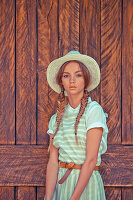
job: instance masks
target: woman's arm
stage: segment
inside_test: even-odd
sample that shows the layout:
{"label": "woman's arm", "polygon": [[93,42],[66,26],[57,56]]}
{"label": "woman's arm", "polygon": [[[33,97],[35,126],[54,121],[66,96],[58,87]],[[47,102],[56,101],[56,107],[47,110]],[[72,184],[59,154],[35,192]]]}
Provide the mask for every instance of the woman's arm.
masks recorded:
{"label": "woman's arm", "polygon": [[52,200],[53,195],[57,179],[58,169],[58,150],[53,144],[52,135],[50,135],[50,144],[51,142],[50,149],[50,155],[49,160],[47,165],[46,178],[46,200]]}
{"label": "woman's arm", "polygon": [[97,161],[97,157],[100,144],[102,136],[103,130],[101,127],[99,128],[93,128],[89,130],[88,130],[87,134],[86,149],[86,159],[81,169],[77,184],[74,191],[72,196],[70,200],[77,200],[79,199],[87,184],[88,183],[92,173],[96,165]]}

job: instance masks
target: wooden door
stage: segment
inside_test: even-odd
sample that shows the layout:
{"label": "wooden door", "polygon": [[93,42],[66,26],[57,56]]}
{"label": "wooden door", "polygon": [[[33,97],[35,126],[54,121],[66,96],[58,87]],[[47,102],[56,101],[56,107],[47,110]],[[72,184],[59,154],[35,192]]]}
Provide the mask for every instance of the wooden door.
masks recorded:
{"label": "wooden door", "polygon": [[1,0],[0,3],[0,108],[0,200],[42,200],[45,193],[45,181],[46,167],[48,159],[47,146],[48,148],[48,138],[46,133],[49,119],[52,114],[57,95],[48,85],[46,78],[46,70],[49,63],[54,59],[65,54],[71,50],[76,50],[89,55],[96,59],[100,66],[101,70],[101,83],[97,89],[90,93],[91,98],[98,101],[109,115],[107,124],[109,128],[108,143],[108,150],[106,154],[102,156],[101,173],[104,182],[107,200],[133,200],[133,78],[133,60],[132,56],[133,52],[133,0],[127,0],[44,0]]}

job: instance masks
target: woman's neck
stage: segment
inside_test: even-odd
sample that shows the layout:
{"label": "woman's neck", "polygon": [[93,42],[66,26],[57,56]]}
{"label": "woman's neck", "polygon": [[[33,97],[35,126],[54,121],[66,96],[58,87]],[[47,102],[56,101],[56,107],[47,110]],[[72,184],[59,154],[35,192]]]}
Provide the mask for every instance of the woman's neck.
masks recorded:
{"label": "woman's neck", "polygon": [[68,101],[71,107],[74,108],[78,107],[78,106],[81,102],[81,100],[83,96],[84,95],[80,96],[77,96],[79,97],[72,95],[70,96],[68,96]]}

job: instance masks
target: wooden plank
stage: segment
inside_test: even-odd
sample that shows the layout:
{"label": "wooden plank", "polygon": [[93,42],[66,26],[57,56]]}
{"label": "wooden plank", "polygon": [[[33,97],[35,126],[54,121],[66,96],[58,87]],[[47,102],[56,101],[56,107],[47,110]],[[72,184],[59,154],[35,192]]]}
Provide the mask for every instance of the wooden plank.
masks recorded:
{"label": "wooden plank", "polygon": [[37,187],[37,200],[44,200],[45,192],[45,187]]}
{"label": "wooden plank", "polygon": [[93,1],[93,0],[88,1],[86,0],[82,0],[80,6],[80,49],[83,53],[91,56],[95,59],[96,59],[99,64],[100,64],[100,1],[98,0]]}
{"label": "wooden plank", "polygon": [[16,120],[17,118],[16,124],[17,134],[16,143],[19,144],[36,144],[36,0],[31,0],[27,1],[23,0],[16,1]]}
{"label": "wooden plank", "polygon": [[38,116],[37,135],[37,143],[40,144],[47,144],[48,142],[48,137],[46,133],[46,132],[48,128],[48,122],[50,118],[53,109],[53,105],[54,103],[53,98],[55,98],[55,94],[48,86],[47,80],[46,77],[46,73],[47,67],[51,60],[52,60],[57,57],[58,57],[58,35],[57,14],[57,9],[58,3],[57,5],[57,0],[53,1],[52,0],[48,1],[44,1],[40,0],[42,1],[37,1],[37,7],[38,27],[38,56],[37,77],[37,82],[38,98],[37,96],[38,109],[37,118]]}
{"label": "wooden plank", "polygon": [[36,200],[36,188],[34,187],[18,187],[16,191],[16,199],[21,200]]}
{"label": "wooden plank", "polygon": [[14,187],[0,187],[0,199],[3,200],[14,200]]}
{"label": "wooden plank", "polygon": [[109,129],[109,133],[108,142],[111,144],[120,144],[121,142],[121,5],[121,0],[115,1],[117,0],[111,0],[113,1],[107,0],[102,0],[101,3],[101,82],[101,104],[105,109],[107,113],[109,113],[108,125]]}
{"label": "wooden plank", "polygon": [[79,50],[79,0],[61,0],[63,1],[59,1],[59,56],[62,56],[69,52],[67,51],[75,50]]}
{"label": "wooden plank", "polygon": [[[45,186],[46,165],[48,160],[48,153],[47,149],[43,146],[39,145],[12,145],[4,146],[0,145],[0,161],[1,159],[0,166],[0,186],[17,186],[15,185],[22,186]],[[109,145],[107,153],[102,156],[102,163],[100,167],[100,172],[102,176],[105,186],[132,186],[133,180],[133,167],[132,163],[133,153],[133,146],[119,145]],[[4,173],[2,172],[4,168]]]}
{"label": "wooden plank", "polygon": [[133,56],[132,58],[133,52],[133,6],[133,1],[131,0],[123,0],[123,28],[122,47],[122,143],[125,144],[133,144]]}
{"label": "wooden plank", "polygon": [[[82,0],[80,4],[80,52],[84,54],[88,55],[94,58],[98,63],[100,66],[100,1],[98,0],[92,0],[86,1],[88,0]],[[100,102],[100,84],[96,89],[90,92],[90,96],[92,99],[93,100],[98,100],[96,101]]]}
{"label": "wooden plank", "polygon": [[0,129],[2,134],[0,134],[0,144],[14,144],[15,142],[15,7],[14,0],[3,0],[1,1],[0,2],[0,51]]}
{"label": "wooden plank", "polygon": [[106,200],[124,200],[122,199],[121,199],[121,195],[122,197],[121,192],[121,188],[111,187],[105,187],[105,190]]}
{"label": "wooden plank", "polygon": [[107,153],[102,156],[102,163],[100,167],[100,172],[103,178],[104,185],[107,186],[133,186],[133,146],[119,145],[110,145],[109,144]]}
{"label": "wooden plank", "polygon": [[[58,5],[59,1],[58,0],[54,0],[52,4],[52,8],[49,14],[48,18],[50,29],[50,62],[55,59],[58,58],[59,53],[58,52],[59,45],[58,41],[59,33],[59,27],[58,10]],[[56,110],[56,104],[58,96],[59,95],[55,92],[48,86],[48,101],[49,109],[47,113],[48,115],[48,122],[52,114],[54,114]]]}
{"label": "wooden plank", "polygon": [[[45,182],[46,166],[48,159],[48,153],[47,148],[46,150],[44,146],[26,145],[11,145],[6,146],[0,146],[0,161],[1,159],[0,166],[0,186],[28,186],[44,186]],[[3,172],[4,169],[4,174]]]}
{"label": "wooden plank", "polygon": [[122,200],[132,200],[133,198],[133,188],[122,188]]}

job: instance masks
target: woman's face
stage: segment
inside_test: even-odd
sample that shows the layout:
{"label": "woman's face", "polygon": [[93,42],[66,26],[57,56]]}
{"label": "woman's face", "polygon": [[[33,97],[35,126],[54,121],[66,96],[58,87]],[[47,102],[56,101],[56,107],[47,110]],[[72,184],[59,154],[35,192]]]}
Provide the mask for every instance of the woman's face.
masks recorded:
{"label": "woman's face", "polygon": [[65,91],[66,91],[68,96],[71,95],[80,95],[84,93],[85,82],[84,79],[83,73],[80,68],[80,65],[76,62],[72,61],[68,63],[65,67],[62,77],[62,84],[64,87]]}

